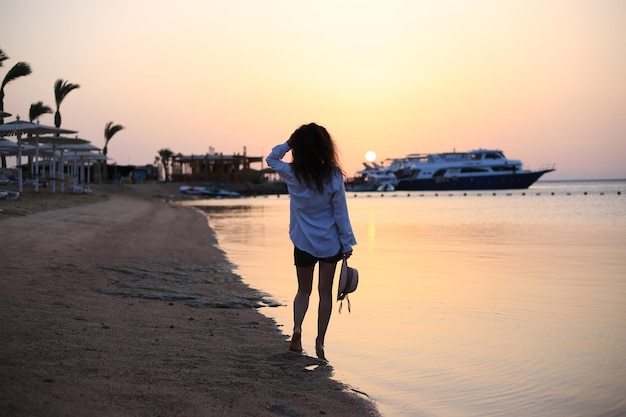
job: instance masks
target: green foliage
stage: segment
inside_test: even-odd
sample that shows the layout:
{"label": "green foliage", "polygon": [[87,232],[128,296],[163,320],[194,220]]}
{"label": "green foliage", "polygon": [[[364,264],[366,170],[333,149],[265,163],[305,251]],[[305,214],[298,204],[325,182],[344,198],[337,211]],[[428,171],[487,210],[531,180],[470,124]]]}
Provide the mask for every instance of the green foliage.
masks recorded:
{"label": "green foliage", "polygon": [[31,74],[32,72],[31,68],[29,64],[25,62],[19,62],[13,66],[7,73],[4,78],[1,87],[2,92],[6,84],[15,79],[24,76]]}
{"label": "green foliage", "polygon": [[168,168],[170,161],[174,155],[174,152],[172,151],[168,148],[163,148],[158,151],[158,155],[159,155],[156,159],[161,161],[164,170],[165,178],[166,183],[169,179],[169,172]]}
{"label": "green foliage", "polygon": [[29,118],[30,122],[34,122],[37,119],[42,115],[48,113],[52,113],[52,111],[51,107],[44,105],[42,101],[39,101],[39,102],[31,104],[29,112]]}
{"label": "green foliage", "polygon": [[[7,84],[11,81],[17,78],[31,74],[31,69],[29,64],[24,62],[18,62],[8,71],[4,78],[0,87],[0,112],[4,111],[4,100],[5,94],[4,89]],[[0,49],[0,65],[1,67],[3,62],[9,57]],[[0,114],[0,124],[4,124],[4,119]],[[4,155],[2,158],[3,167],[5,164]]]}
{"label": "green foliage", "polygon": [[62,102],[69,92],[80,87],[78,84],[73,84],[68,82],[61,79],[59,79],[55,82],[54,89],[56,106],[55,119],[55,125],[57,128],[61,126],[61,121],[60,106]]}
{"label": "green foliage", "polygon": [[109,121],[105,126],[104,134],[105,138],[105,144],[103,150],[103,154],[106,156],[108,152],[108,144],[109,142],[116,133],[120,131],[125,128],[122,125],[116,124],[115,125],[113,121]]}
{"label": "green foliage", "polygon": [[80,85],[76,84],[68,83],[70,82],[60,79],[55,82],[54,89],[55,99],[57,107],[57,111],[61,103],[67,95],[71,91],[80,87]]}

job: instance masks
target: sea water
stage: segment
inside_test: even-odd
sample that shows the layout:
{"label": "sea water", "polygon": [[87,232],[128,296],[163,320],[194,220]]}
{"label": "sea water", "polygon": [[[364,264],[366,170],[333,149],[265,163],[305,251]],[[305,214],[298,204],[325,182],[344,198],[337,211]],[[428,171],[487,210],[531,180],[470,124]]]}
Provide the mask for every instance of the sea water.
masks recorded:
{"label": "sea water", "polygon": [[[454,192],[347,193],[350,216],[358,244],[349,263],[359,270],[359,288],[351,296],[351,313],[344,304],[340,315],[335,304],[326,341],[326,353],[338,379],[370,397],[385,416],[569,416],[626,416],[626,194],[626,181],[543,182],[525,190]],[[222,248],[247,284],[272,295],[281,307],[263,307],[259,311],[276,320],[288,339],[292,326],[292,299],[297,291],[292,246],[288,238],[289,198],[285,195],[228,200],[200,200],[192,203],[206,214]],[[317,297],[313,294],[303,331],[304,351],[314,356]]]}

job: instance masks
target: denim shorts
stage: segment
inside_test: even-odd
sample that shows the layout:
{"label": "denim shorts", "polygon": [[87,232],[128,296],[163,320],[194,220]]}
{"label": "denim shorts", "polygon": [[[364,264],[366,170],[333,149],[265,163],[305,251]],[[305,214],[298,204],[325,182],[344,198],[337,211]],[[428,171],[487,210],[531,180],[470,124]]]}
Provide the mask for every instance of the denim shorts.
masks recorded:
{"label": "denim shorts", "polygon": [[336,263],[342,259],[343,257],[341,250],[335,255],[330,257],[324,258],[318,258],[311,254],[307,252],[303,251],[298,248],[294,246],[294,262],[296,266],[310,266],[314,265],[319,261],[330,263]]}

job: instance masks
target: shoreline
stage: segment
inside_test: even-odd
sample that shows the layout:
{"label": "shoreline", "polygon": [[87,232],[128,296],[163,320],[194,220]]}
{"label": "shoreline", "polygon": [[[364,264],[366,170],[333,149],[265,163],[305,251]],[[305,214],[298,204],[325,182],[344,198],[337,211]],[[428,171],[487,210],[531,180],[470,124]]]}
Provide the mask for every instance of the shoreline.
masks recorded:
{"label": "shoreline", "polygon": [[315,358],[288,352],[288,342],[275,322],[256,310],[264,296],[244,283],[233,271],[204,216],[195,210],[166,202],[179,191],[176,184],[94,186],[92,194],[53,196],[23,194],[19,213],[8,213],[18,201],[1,202],[0,227],[5,245],[0,256],[2,265],[0,323],[0,414],[13,416],[78,415],[135,416],[173,415],[190,416],[232,415],[259,416],[379,415],[374,403],[367,396],[333,379],[333,369]]}

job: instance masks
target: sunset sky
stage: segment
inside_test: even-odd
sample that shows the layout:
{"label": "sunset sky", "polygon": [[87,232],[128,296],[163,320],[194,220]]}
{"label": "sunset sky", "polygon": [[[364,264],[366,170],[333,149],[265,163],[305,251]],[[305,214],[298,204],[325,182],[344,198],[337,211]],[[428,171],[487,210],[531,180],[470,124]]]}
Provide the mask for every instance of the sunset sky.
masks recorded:
{"label": "sunset sky", "polygon": [[[297,126],[313,121],[326,126],[337,142],[344,167],[349,175],[361,168],[367,151],[376,151],[379,161],[412,153],[493,148],[502,149],[509,158],[521,159],[528,169],[555,163],[557,170],[542,179],[585,179],[626,178],[626,0],[353,0],[349,1],[241,0],[221,1],[205,0],[109,0],[103,3],[78,0],[19,0],[0,4],[0,47],[9,58],[0,69],[0,79],[19,61],[30,63],[33,73],[5,86],[4,110],[27,120],[30,104],[40,101],[55,109],[53,83],[60,78],[81,86],[66,97],[61,106],[62,127],[79,131],[79,135],[100,147],[104,144],[104,126],[111,120],[126,127],[111,140],[108,154],[119,164],[150,164],[162,147],[182,154],[205,154],[211,146],[218,152],[266,155],[275,144],[285,141]],[[42,124],[54,125],[53,113],[41,117]]]}

